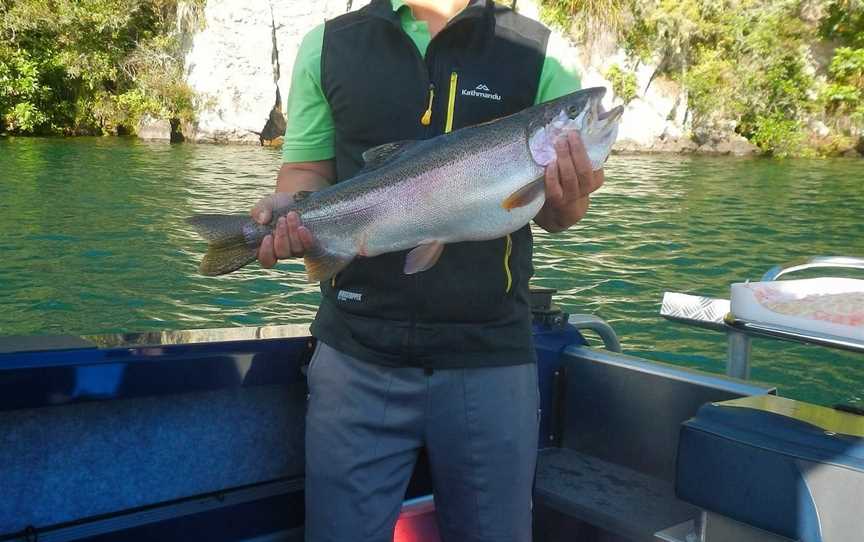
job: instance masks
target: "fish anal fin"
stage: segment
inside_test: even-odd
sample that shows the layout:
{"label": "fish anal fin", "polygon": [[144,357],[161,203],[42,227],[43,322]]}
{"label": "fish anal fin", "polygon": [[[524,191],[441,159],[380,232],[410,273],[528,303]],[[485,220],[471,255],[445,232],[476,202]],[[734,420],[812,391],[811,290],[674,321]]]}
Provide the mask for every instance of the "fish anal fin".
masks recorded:
{"label": "fish anal fin", "polygon": [[404,269],[404,274],[413,274],[427,270],[435,265],[443,252],[444,247],[444,243],[437,241],[415,247],[407,254]]}
{"label": "fish anal fin", "polygon": [[545,189],[545,179],[543,177],[531,182],[517,190],[505,199],[501,204],[504,209],[510,210],[528,205],[537,199]]}
{"label": "fish anal fin", "polygon": [[362,155],[365,164],[363,169],[372,169],[377,168],[394,159],[399,156],[402,152],[416,142],[415,140],[400,140],[373,147],[365,151]]}
{"label": "fish anal fin", "polygon": [[322,251],[314,251],[305,255],[304,260],[307,273],[307,278],[309,282],[321,282],[329,280],[348,265],[353,259],[353,257],[346,257]]}

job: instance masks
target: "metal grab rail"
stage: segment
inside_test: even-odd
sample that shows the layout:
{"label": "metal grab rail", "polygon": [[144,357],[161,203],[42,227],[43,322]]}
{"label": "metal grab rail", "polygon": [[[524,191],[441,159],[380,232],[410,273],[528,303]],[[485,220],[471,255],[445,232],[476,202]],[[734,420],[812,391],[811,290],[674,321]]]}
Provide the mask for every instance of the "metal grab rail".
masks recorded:
{"label": "metal grab rail", "polygon": [[622,353],[620,342],[614,329],[606,322],[600,318],[592,314],[573,314],[568,318],[568,323],[580,331],[585,330],[591,330],[598,334],[603,342],[605,349],[613,352]]}
{"label": "metal grab rail", "polygon": [[697,296],[673,292],[664,292],[660,315],[669,320],[725,333],[728,337],[726,375],[749,380],[752,337],[763,337],[810,344],[856,352],[864,352],[864,341],[857,341],[778,326],[771,326],[732,318],[729,312],[730,300]]}
{"label": "metal grab rail", "polygon": [[[731,316],[729,300],[704,297],[672,292],[665,292],[660,313],[664,318],[686,324],[724,332],[728,335],[726,375],[747,380],[749,378],[753,336],[764,337],[811,344],[857,352],[864,352],[864,341],[857,341],[778,326],[772,326],[736,319]],[[850,257],[822,256],[776,266],[763,275],[761,281],[773,281],[786,274],[801,270],[819,268],[839,268],[864,270],[864,258]]]}
{"label": "metal grab rail", "polygon": [[855,269],[864,270],[864,258],[832,256],[820,256],[807,259],[791,262],[781,265],[774,266],[762,276],[761,281],[773,281],[778,279],[783,275],[802,270],[818,268],[834,268]]}

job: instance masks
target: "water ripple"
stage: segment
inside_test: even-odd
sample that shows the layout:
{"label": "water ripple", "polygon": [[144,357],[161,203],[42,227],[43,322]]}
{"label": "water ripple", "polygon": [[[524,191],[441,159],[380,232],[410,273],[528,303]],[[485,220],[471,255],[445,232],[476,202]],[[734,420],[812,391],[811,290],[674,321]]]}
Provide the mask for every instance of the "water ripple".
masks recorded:
{"label": "water ripple", "polygon": [[[144,143],[130,138],[74,139],[0,139],[0,334],[92,333],[252,325],[311,321],[319,298],[317,285],[307,284],[301,263],[287,262],[267,271],[254,265],[225,277],[203,278],[195,271],[206,246],[185,223],[186,216],[204,212],[247,213],[254,202],[272,189],[279,162],[278,152],[264,148]],[[722,372],[726,344],[722,336],[665,322],[657,315],[664,290],[728,297],[729,283],[757,278],[774,264],[817,254],[864,255],[864,161],[787,161],[669,156],[613,156],[607,164],[607,184],[592,200],[590,213],[583,222],[560,236],[535,230],[535,285],[559,289],[557,303],[567,311],[599,314],[615,326],[628,353],[670,363]],[[861,357],[824,350],[755,341],[753,377],[780,385],[783,394],[822,403],[861,402],[864,395],[864,361]]]}

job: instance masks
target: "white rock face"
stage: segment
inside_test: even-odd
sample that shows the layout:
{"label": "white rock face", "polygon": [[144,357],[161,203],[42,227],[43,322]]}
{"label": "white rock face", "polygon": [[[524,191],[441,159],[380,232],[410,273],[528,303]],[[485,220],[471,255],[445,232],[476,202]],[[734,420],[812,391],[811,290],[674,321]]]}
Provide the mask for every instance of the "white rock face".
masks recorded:
{"label": "white rock face", "polygon": [[155,141],[171,141],[171,123],[167,120],[154,118],[149,115],[145,115],[140,121],[136,132],[139,139]]}
{"label": "white rock face", "polygon": [[[204,12],[204,29],[193,36],[191,48],[186,57],[187,82],[204,100],[196,125],[185,135],[192,141],[209,142],[259,143],[257,132],[262,129],[275,102],[277,83],[280,88],[283,108],[288,94],[292,66],[302,37],[316,25],[345,11],[348,2],[331,0],[310,2],[302,0],[208,0]],[[278,54],[279,76],[276,79],[276,66],[273,61],[274,41]],[[355,9],[368,2],[352,2]]]}
{"label": "white rock face", "polygon": [[[620,125],[616,149],[651,149],[658,140],[677,139],[683,137],[687,129],[684,124],[686,108],[686,100],[681,94],[680,88],[670,81],[656,78],[651,80],[656,66],[643,64],[635,70],[637,85],[637,97],[627,104]],[[579,62],[583,88],[600,86],[608,90],[603,104],[607,109],[622,103],[621,99],[613,94],[611,82],[604,75],[612,66],[617,65],[623,69],[627,67],[626,56],[623,50],[616,50],[613,54],[596,57],[587,63],[577,47],[571,45],[572,54]]]}

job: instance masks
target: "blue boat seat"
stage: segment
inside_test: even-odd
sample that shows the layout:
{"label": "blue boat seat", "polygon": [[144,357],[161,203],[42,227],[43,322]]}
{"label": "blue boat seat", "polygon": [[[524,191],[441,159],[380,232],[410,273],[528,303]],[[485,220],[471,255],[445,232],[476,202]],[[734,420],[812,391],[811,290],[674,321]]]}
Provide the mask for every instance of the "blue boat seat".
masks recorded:
{"label": "blue boat seat", "polygon": [[679,440],[676,486],[678,498],[704,509],[782,536],[802,542],[820,542],[864,540],[861,513],[864,496],[864,416],[774,396],[766,395],[704,405],[692,419],[683,424]]}

